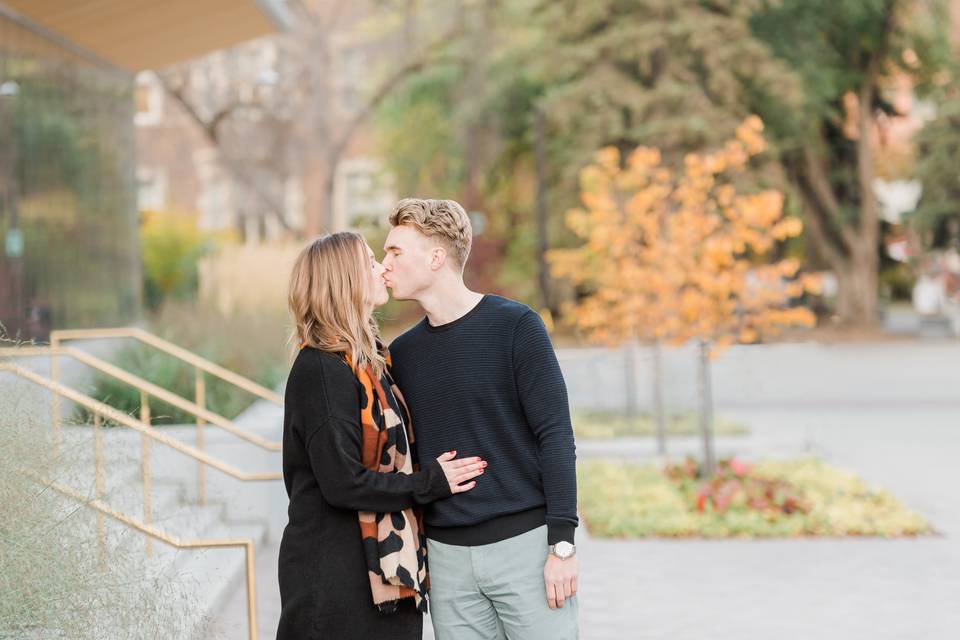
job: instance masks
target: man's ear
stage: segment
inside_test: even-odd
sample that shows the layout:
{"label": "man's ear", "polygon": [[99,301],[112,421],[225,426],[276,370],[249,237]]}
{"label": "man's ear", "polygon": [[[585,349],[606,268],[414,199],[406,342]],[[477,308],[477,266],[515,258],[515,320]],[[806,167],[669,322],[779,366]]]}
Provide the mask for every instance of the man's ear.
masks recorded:
{"label": "man's ear", "polygon": [[436,271],[443,267],[447,258],[447,251],[442,247],[435,247],[431,250],[430,269]]}

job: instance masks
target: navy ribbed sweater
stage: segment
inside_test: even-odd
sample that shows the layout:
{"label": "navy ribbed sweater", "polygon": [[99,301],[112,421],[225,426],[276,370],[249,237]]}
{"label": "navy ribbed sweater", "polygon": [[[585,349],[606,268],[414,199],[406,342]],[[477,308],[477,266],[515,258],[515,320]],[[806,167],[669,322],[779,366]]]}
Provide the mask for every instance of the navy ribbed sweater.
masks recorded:
{"label": "navy ribbed sweater", "polygon": [[565,384],[548,333],[539,315],[527,306],[496,295],[486,295],[470,312],[451,322],[434,328],[425,318],[391,343],[392,374],[408,404],[412,417],[418,458],[421,464],[453,449],[459,457],[480,456],[490,464],[473,490],[425,506],[426,536],[444,542],[471,546],[495,542],[547,523],[549,543],[574,540],[574,530],[578,523],[576,498],[575,445]]}

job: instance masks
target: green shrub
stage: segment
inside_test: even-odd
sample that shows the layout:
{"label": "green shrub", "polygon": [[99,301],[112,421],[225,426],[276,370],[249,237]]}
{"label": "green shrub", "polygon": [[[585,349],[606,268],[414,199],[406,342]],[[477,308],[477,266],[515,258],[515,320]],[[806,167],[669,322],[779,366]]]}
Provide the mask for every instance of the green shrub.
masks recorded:
{"label": "green shrub", "polygon": [[213,239],[197,230],[195,215],[173,212],[144,212],[140,231],[141,247],[143,262],[144,301],[148,309],[157,310],[166,300],[187,300],[195,297],[198,287],[198,259],[208,251]]}
{"label": "green shrub", "polygon": [[884,267],[878,272],[878,284],[882,298],[891,301],[911,301],[912,292],[916,279],[911,266],[905,263],[895,263]]}

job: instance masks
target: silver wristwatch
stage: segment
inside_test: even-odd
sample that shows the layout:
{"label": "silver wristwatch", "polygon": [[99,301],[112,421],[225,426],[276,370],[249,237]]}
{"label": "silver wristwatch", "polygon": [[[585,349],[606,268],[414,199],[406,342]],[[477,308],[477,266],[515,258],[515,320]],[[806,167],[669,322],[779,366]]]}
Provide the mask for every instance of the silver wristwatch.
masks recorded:
{"label": "silver wristwatch", "polygon": [[576,551],[576,546],[566,541],[561,541],[556,544],[548,546],[549,553],[561,559],[567,559],[575,555]]}

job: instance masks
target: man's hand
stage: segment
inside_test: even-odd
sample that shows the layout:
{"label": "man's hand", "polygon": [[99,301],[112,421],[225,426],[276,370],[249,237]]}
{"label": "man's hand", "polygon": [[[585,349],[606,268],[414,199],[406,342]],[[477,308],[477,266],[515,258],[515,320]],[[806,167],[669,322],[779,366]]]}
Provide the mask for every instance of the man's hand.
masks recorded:
{"label": "man's hand", "polygon": [[578,562],[576,555],[566,559],[560,559],[552,554],[548,554],[544,569],[545,586],[548,605],[550,609],[562,608],[566,600],[574,596],[577,592]]}

